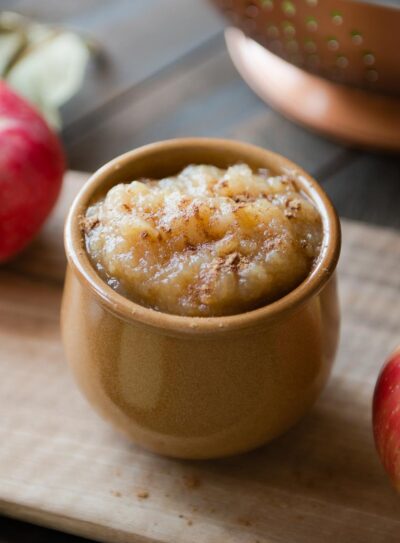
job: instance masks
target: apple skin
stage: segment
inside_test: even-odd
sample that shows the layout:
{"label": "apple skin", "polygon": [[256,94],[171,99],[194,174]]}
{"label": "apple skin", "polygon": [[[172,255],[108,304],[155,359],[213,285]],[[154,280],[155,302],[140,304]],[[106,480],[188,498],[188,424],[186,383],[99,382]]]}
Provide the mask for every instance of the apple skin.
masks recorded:
{"label": "apple skin", "polygon": [[60,191],[65,165],[64,153],[57,135],[51,130],[38,112],[0,80],[0,263],[5,262],[23,249],[39,230],[55,204]]}
{"label": "apple skin", "polygon": [[389,359],[383,367],[377,381],[375,388],[373,402],[373,429],[376,447],[379,455],[384,466],[398,492],[400,492],[400,347]]}

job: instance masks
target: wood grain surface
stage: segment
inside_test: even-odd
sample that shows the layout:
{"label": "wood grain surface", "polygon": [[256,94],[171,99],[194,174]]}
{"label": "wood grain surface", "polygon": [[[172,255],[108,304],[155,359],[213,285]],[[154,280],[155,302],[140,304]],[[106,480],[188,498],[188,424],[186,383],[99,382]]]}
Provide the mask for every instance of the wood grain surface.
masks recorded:
{"label": "wood grain surface", "polygon": [[64,362],[59,333],[59,312],[65,261],[60,239],[66,208],[86,177],[72,172],[66,180],[61,200],[50,222],[35,243],[17,260],[0,271],[0,411],[7,414],[0,421],[0,513],[103,541],[150,542],[292,542],[394,543],[400,540],[400,503],[383,473],[373,446],[370,419],[372,389],[381,363],[396,345],[400,315],[400,236],[397,232],[343,221],[344,244],[340,267],[340,290],[343,319],[341,346],[330,383],[312,412],[282,438],[252,453],[215,462],[186,462],[160,458],[132,445],[95,415],[77,391]]}

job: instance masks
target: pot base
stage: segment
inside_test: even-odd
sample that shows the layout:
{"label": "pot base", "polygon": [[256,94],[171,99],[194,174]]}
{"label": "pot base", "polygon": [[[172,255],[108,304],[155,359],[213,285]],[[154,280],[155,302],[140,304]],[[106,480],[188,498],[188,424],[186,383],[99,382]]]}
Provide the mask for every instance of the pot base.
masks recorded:
{"label": "pot base", "polygon": [[224,33],[229,53],[235,66],[248,85],[266,102],[281,112],[287,117],[316,131],[351,145],[365,148],[389,151],[400,151],[400,99],[393,97],[340,85],[310,74],[292,65],[273,54],[256,42],[246,37],[243,32],[235,28],[230,28]]}

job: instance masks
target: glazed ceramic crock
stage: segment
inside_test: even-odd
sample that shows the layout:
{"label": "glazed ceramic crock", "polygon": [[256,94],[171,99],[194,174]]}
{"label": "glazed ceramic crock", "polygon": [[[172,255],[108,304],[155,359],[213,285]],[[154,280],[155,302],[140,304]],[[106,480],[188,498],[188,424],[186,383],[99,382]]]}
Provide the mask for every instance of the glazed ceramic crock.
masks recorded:
{"label": "glazed ceramic crock", "polygon": [[[113,160],[98,170],[83,187],[70,209],[65,228],[65,246],[68,259],[68,267],[62,306],[62,335],[67,358],[80,388],[97,411],[137,443],[157,453],[184,458],[213,458],[243,452],[269,441],[289,428],[313,405],[327,380],[337,346],[339,322],[335,270],[340,250],[340,228],[337,216],[329,200],[319,185],[299,167],[281,156],[257,147],[234,141],[215,139],[189,138],[159,142],[129,152]],[[98,276],[86,255],[80,222],[89,202],[116,184],[143,177],[159,178],[177,173],[188,164],[203,163],[225,168],[242,161],[254,168],[268,168],[273,175],[295,169],[303,191],[313,200],[322,217],[324,236],[320,259],[312,272],[302,284],[278,301],[249,312],[231,316],[206,318],[180,316],[162,313],[136,304],[117,293]]]}

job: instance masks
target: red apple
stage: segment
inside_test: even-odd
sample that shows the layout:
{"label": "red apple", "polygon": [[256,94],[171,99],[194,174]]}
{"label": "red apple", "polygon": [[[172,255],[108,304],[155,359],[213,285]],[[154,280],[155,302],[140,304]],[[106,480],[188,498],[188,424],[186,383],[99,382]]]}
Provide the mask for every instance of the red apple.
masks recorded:
{"label": "red apple", "polygon": [[375,441],[378,452],[382,462],[385,468],[398,491],[400,492],[400,348],[390,358],[384,366],[379,376],[375,389],[373,403],[373,428]]}
{"label": "red apple", "polygon": [[53,207],[59,193],[65,166],[64,154],[58,137],[48,126],[39,113],[22,98],[10,89],[4,82],[0,80],[0,263],[7,260],[24,248],[38,231]]}

